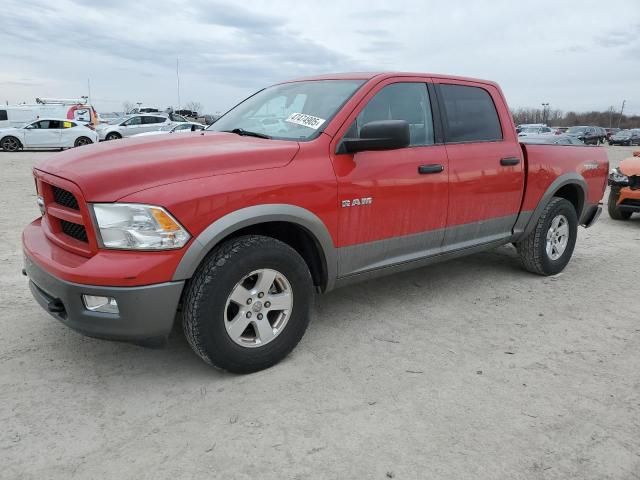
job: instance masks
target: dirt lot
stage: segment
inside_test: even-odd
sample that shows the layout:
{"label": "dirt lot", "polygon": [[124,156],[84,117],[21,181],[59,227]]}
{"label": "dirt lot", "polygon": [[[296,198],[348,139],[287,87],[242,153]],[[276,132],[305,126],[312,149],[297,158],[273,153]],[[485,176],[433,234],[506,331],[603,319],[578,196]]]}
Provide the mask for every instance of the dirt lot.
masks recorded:
{"label": "dirt lot", "polygon": [[[112,479],[211,478],[240,479],[510,479],[640,479],[640,217],[625,223],[611,221],[605,213],[594,228],[580,231],[574,258],[563,274],[548,279],[523,272],[511,247],[337,291],[318,299],[315,318],[303,341],[288,359],[270,370],[247,376],[235,376],[210,369],[193,354],[178,329],[165,349],[155,350],[86,338],[59,324],[33,302],[21,270],[20,230],[37,215],[31,165],[51,153],[0,153],[0,304],[0,478],[25,479],[107,478]],[[633,150],[617,146],[608,150],[613,165]]]}

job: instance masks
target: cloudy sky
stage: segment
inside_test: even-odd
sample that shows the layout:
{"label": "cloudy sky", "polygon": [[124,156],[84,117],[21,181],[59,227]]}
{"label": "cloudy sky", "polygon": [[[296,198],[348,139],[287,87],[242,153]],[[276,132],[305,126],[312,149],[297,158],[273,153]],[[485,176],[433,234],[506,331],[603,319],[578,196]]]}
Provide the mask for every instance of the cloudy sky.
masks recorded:
{"label": "cloudy sky", "polygon": [[561,110],[606,109],[627,99],[626,112],[640,114],[640,1],[538,0],[534,1],[412,0],[381,1],[371,0],[250,0],[242,2],[225,0],[55,0],[3,0],[0,22],[0,102],[33,101],[35,97],[76,97],[87,94],[87,78],[91,81],[92,99],[99,111],[121,110],[124,100],[160,107],[177,106],[176,57],[180,64],[180,96],[182,103],[199,100],[209,112],[223,111],[256,89],[282,79],[312,74],[342,71],[398,70],[456,74],[490,79],[500,82],[512,107],[538,106],[544,101]]}

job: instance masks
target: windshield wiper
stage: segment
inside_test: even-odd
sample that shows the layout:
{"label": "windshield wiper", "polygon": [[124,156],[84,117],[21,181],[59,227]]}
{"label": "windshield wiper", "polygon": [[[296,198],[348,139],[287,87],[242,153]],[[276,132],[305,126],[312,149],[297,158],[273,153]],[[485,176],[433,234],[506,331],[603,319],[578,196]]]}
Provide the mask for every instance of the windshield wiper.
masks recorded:
{"label": "windshield wiper", "polygon": [[231,133],[232,133],[243,136],[248,136],[266,139],[270,139],[272,138],[268,135],[256,132],[245,130],[241,128],[234,128],[236,129],[229,130],[225,130],[222,132]]}

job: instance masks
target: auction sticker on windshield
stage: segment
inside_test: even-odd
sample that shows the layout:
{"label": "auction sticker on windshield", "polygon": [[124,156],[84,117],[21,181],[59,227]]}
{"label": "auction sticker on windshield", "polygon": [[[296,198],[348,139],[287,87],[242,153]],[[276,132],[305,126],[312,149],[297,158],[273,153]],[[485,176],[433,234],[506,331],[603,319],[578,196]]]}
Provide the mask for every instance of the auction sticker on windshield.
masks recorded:
{"label": "auction sticker on windshield", "polygon": [[326,120],[324,119],[306,114],[300,113],[292,113],[286,120],[287,122],[296,124],[304,126],[315,130],[319,128]]}

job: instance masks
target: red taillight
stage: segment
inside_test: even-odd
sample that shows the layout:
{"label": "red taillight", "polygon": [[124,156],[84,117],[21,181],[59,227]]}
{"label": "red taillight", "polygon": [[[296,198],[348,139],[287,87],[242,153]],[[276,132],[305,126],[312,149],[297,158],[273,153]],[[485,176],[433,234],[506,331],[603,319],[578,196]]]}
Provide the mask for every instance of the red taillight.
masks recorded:
{"label": "red taillight", "polygon": [[95,131],[95,128],[93,124],[89,123],[87,123],[86,126],[88,128]]}

